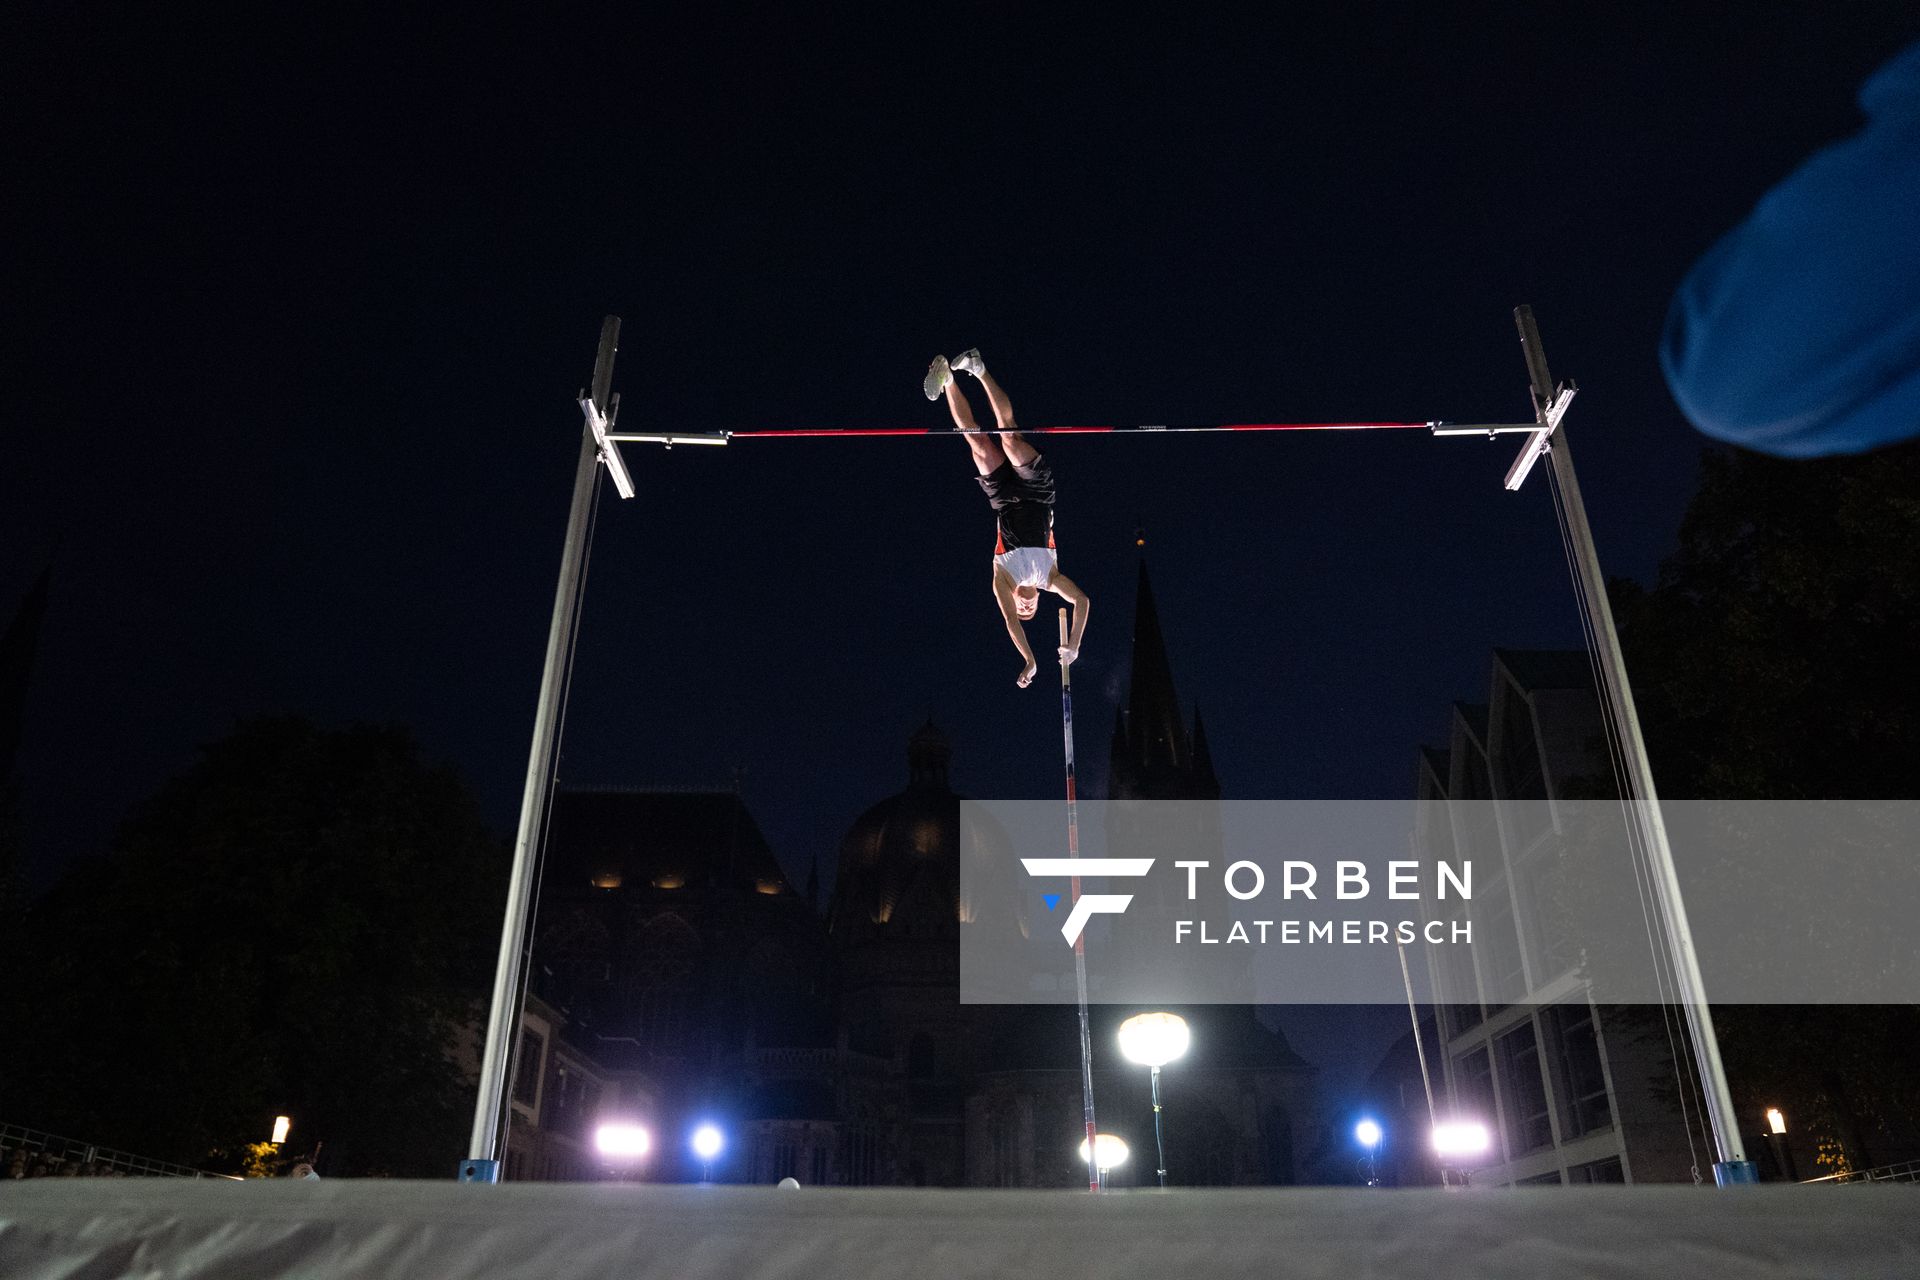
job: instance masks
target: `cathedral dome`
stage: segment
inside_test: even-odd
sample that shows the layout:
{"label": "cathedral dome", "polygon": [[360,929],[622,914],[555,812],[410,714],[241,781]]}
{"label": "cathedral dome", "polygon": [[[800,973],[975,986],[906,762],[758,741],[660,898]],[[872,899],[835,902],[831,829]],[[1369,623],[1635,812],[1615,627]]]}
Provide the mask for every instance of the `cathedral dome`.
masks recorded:
{"label": "cathedral dome", "polygon": [[929,720],[908,740],[908,785],[900,792],[870,807],[856,819],[841,842],[829,929],[841,944],[876,935],[928,937],[957,937],[959,901],[960,797],[950,789],[947,770],[952,750],[944,734]]}

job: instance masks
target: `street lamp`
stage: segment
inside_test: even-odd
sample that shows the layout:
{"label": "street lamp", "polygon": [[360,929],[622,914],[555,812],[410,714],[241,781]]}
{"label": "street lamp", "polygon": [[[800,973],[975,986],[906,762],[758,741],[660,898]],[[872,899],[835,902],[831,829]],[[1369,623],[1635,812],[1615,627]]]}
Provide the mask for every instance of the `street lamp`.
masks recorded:
{"label": "street lamp", "polygon": [[[1130,1151],[1126,1143],[1116,1135],[1101,1133],[1095,1136],[1092,1159],[1097,1169],[1099,1182],[1103,1190],[1106,1183],[1108,1171],[1126,1162]],[[1077,1148],[1079,1159],[1084,1164],[1089,1161],[1088,1142],[1083,1138]]]}
{"label": "street lamp", "polygon": [[1783,1111],[1775,1107],[1766,1109],[1765,1118],[1768,1128],[1768,1141],[1773,1151],[1778,1169],[1782,1177],[1789,1181],[1798,1182],[1797,1169],[1786,1137],[1787,1127]]}
{"label": "street lamp", "polygon": [[1134,1064],[1149,1066],[1158,1163],[1157,1170],[1159,1187],[1165,1188],[1167,1184],[1159,1082],[1161,1066],[1184,1055],[1190,1045],[1190,1032],[1186,1021],[1177,1014],[1162,1012],[1142,1013],[1125,1020],[1117,1030],[1122,1055]]}
{"label": "street lamp", "polygon": [[1377,1170],[1376,1153],[1383,1136],[1382,1129],[1378,1123],[1369,1118],[1360,1120],[1355,1128],[1355,1138],[1367,1150],[1367,1187],[1375,1187],[1379,1185]]}
{"label": "street lamp", "polygon": [[287,1115],[276,1116],[272,1132],[271,1143],[277,1146],[285,1142],[289,1134],[291,1122]]}
{"label": "street lamp", "polygon": [[694,1152],[703,1162],[703,1182],[711,1182],[712,1163],[724,1148],[724,1137],[719,1128],[711,1124],[701,1124],[692,1134],[691,1145]]}

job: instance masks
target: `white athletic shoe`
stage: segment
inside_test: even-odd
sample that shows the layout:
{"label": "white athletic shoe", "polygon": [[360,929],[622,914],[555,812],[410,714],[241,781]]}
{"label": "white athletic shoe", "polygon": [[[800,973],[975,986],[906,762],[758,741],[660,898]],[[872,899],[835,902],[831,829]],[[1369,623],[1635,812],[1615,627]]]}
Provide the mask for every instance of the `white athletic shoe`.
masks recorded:
{"label": "white athletic shoe", "polygon": [[974,347],[954,358],[950,366],[955,371],[972,373],[977,379],[986,373],[986,367],[978,349]]}
{"label": "white athletic shoe", "polygon": [[930,365],[923,384],[923,389],[927,398],[931,401],[940,399],[946,388],[954,380],[949,362],[944,355],[937,355]]}

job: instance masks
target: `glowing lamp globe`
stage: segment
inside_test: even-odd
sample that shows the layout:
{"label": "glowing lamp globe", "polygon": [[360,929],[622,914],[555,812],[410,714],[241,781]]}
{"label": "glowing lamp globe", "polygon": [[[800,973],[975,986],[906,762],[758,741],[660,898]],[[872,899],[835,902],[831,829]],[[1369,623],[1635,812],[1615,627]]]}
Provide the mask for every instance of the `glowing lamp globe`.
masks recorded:
{"label": "glowing lamp globe", "polygon": [[714,1125],[706,1124],[698,1127],[692,1135],[691,1143],[694,1153],[703,1160],[712,1161],[724,1147],[724,1138],[720,1130]]}
{"label": "glowing lamp globe", "polygon": [[1120,1048],[1124,1057],[1136,1064],[1157,1068],[1182,1056],[1190,1045],[1190,1032],[1186,1021],[1177,1014],[1157,1012],[1140,1014],[1128,1019],[1121,1024],[1118,1034]]}
{"label": "glowing lamp globe", "polygon": [[1356,1126],[1355,1133],[1356,1140],[1362,1145],[1370,1149],[1376,1147],[1381,1142],[1383,1134],[1380,1126],[1374,1121],[1370,1119],[1361,1120]]}
{"label": "glowing lamp globe", "polygon": [[604,1156],[616,1159],[640,1159],[650,1151],[651,1142],[650,1133],[641,1125],[625,1122],[610,1122],[599,1125],[595,1137],[596,1148]]}
{"label": "glowing lamp globe", "polygon": [[[1124,1164],[1129,1155],[1129,1149],[1124,1140],[1115,1135],[1102,1133],[1096,1135],[1094,1146],[1095,1165],[1103,1173]],[[1084,1138],[1077,1148],[1080,1161],[1084,1163],[1088,1158],[1088,1145]]]}

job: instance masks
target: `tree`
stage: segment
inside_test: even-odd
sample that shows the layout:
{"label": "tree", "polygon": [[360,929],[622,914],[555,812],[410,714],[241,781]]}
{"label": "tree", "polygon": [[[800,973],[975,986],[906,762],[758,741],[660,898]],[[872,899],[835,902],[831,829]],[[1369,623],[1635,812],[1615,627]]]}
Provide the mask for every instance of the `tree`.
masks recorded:
{"label": "tree", "polygon": [[475,1016],[497,934],[506,855],[455,774],[424,763],[406,731],[378,726],[328,730],[286,716],[245,722],[131,814],[106,858],[67,877],[29,916],[35,971],[27,1023],[36,1049],[20,1083],[43,1123],[112,1145],[181,1160],[238,1159],[279,1113],[295,1117],[294,1146],[324,1141],[333,1167],[355,1173],[446,1174],[458,1159],[473,1088],[449,1053],[457,1028]]}
{"label": "tree", "polygon": [[[1911,797],[1920,773],[1920,443],[1858,456],[1791,462],[1743,452],[1709,452],[1675,551],[1650,589],[1616,580],[1612,595],[1657,782],[1664,798],[1743,799],[1858,799]],[[1740,1114],[1755,1118],[1766,1105],[1796,1110],[1828,1142],[1842,1142],[1862,1165],[1887,1157],[1920,1134],[1920,1015],[1913,1006],[1716,1007],[1715,1014]]]}
{"label": "tree", "polygon": [[1677,551],[1664,562],[1652,590],[1616,579],[1612,595],[1661,793],[1671,798],[1800,799],[1898,798],[1913,795],[1920,753],[1920,501],[1920,443],[1858,456],[1792,462],[1748,453],[1706,453],[1700,486],[1684,518]]}

